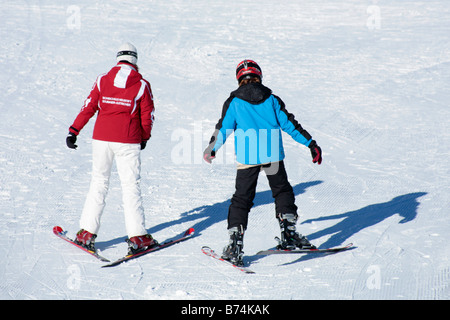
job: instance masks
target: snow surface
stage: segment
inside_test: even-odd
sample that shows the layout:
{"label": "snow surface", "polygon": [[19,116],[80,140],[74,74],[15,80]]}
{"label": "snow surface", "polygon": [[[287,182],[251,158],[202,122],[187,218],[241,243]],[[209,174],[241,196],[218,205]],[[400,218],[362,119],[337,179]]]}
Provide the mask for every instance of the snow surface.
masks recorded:
{"label": "snow surface", "polygon": [[[446,0],[411,1],[399,0],[235,1],[224,0],[126,1],[73,1],[73,5],[57,1],[3,1],[1,8],[0,103],[0,299],[374,299],[450,299],[449,167],[450,124],[450,3]],[[140,72],[152,83],[157,115],[152,138],[142,154],[142,186],[148,231],[161,241],[194,226],[198,237],[114,268],[100,269],[102,263],[52,235],[52,226],[61,225],[73,236],[78,229],[78,220],[90,182],[92,120],[78,138],[78,150],[69,150],[65,144],[66,134],[96,78],[114,65],[116,49],[126,40],[138,47]],[[212,165],[202,163],[201,156],[221,112],[223,102],[236,87],[234,73],[237,63],[245,58],[255,59],[263,69],[264,83],[285,101],[288,109],[317,140],[324,153],[322,166],[312,165],[309,150],[285,136],[286,165],[299,208],[298,230],[320,247],[335,246],[353,242],[358,248],[334,255],[256,256],[258,250],[274,247],[279,230],[267,181],[262,173],[245,240],[245,261],[257,274],[246,275],[201,253],[200,247],[207,244],[219,252],[227,242],[226,219],[229,200],[234,191],[235,168],[231,138]],[[115,260],[126,252],[120,183],[114,170],[97,244],[103,255]]]}

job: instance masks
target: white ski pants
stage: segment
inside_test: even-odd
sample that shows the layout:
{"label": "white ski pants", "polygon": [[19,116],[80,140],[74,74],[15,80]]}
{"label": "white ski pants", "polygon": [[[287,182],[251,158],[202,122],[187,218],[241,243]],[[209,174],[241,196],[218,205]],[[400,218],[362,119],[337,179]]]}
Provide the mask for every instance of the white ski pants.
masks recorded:
{"label": "white ski pants", "polygon": [[111,169],[115,159],[117,169],[121,184],[125,223],[127,233],[129,238],[136,236],[147,234],[145,227],[145,219],[141,196],[140,183],[140,169],[141,165],[140,156],[140,144],[130,144],[93,140],[92,143],[92,156],[93,160],[91,184],[85,203],[80,220],[80,228],[84,229],[96,235],[100,227],[100,221],[105,205],[105,199],[108,192]]}

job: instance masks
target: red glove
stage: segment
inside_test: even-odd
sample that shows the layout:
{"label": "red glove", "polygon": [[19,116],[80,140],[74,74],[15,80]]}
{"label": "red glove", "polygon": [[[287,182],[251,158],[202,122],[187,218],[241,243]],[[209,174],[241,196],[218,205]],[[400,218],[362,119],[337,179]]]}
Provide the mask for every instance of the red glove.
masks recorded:
{"label": "red glove", "polygon": [[322,153],[321,149],[317,144],[315,140],[312,140],[309,146],[313,160],[312,159],[313,163],[317,163],[316,162],[320,165],[322,161]]}
{"label": "red glove", "polygon": [[215,159],[215,151],[211,150],[210,151],[208,147],[204,152],[203,154],[203,158],[207,163],[211,164],[213,159]]}

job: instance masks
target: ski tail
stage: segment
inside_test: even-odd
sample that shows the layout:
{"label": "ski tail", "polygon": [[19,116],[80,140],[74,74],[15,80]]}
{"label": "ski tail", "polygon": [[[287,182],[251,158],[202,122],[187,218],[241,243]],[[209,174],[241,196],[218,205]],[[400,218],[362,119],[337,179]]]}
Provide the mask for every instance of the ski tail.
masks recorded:
{"label": "ski tail", "polygon": [[186,240],[192,237],[196,231],[191,227],[181,234],[172,238],[168,239],[154,247],[134,253],[135,254],[129,254],[110,263],[102,266],[102,268],[117,266],[118,265],[129,260],[139,257],[152,252],[160,250],[175,244]]}
{"label": "ski tail", "polygon": [[337,247],[327,248],[319,249],[321,248],[299,249],[286,250],[282,249],[274,249],[264,250],[257,252],[257,255],[261,255],[282,254],[297,254],[306,253],[304,254],[313,253],[335,253],[351,249],[355,248],[354,247],[353,243],[346,244],[348,245]]}

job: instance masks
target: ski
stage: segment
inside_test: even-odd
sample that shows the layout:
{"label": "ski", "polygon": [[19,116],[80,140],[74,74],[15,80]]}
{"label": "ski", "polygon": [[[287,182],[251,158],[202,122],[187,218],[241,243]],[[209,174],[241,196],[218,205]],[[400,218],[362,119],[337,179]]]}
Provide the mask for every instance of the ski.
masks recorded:
{"label": "ski", "polygon": [[72,239],[67,236],[67,231],[65,231],[59,226],[55,226],[53,229],[53,233],[58,237],[64,240],[78,248],[79,248],[85,252],[86,252],[98,259],[104,262],[110,262],[110,260],[109,260],[97,253],[97,251],[93,251],[86,248],[78,244]]}
{"label": "ski", "polygon": [[105,267],[111,267],[116,266],[126,261],[137,258],[149,253],[157,251],[163,249],[180,242],[188,239],[193,236],[194,232],[194,228],[189,228],[183,233],[171,239],[169,239],[161,243],[154,247],[138,252],[134,254],[128,254],[125,256],[119,259],[108,264],[102,266],[102,268]]}
{"label": "ski", "polygon": [[354,243],[350,243],[344,246],[329,248],[320,249],[316,248],[312,249],[296,249],[290,250],[276,249],[272,249],[259,251],[256,255],[262,255],[281,254],[285,254],[318,253],[334,253],[347,250],[352,248]]}
{"label": "ski", "polygon": [[201,249],[202,252],[206,255],[215,259],[223,262],[245,273],[250,274],[254,274],[255,272],[245,267],[241,267],[231,263],[230,261],[225,260],[212,249],[211,248],[207,246],[203,246]]}

